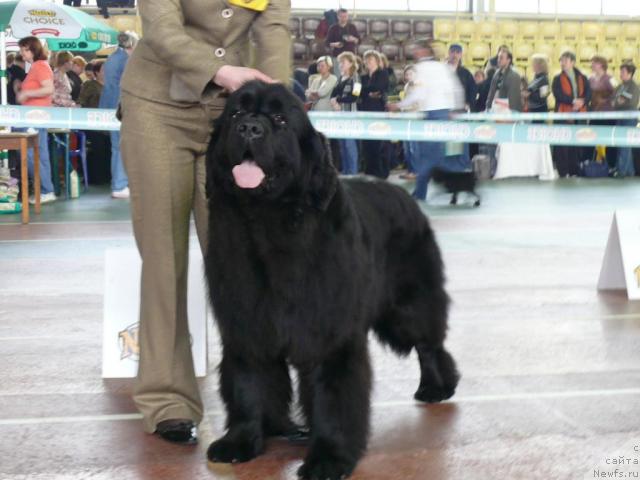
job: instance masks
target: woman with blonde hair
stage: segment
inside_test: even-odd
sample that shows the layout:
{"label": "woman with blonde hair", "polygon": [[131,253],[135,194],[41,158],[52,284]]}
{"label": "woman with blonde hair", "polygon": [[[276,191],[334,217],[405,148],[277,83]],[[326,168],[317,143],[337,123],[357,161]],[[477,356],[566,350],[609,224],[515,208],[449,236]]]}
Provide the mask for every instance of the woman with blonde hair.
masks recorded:
{"label": "woman with blonde hair", "polygon": [[[415,180],[416,176],[416,172],[413,160],[418,153],[418,142],[412,141],[405,141],[403,144],[404,162],[407,169],[406,173],[400,175],[400,178],[408,180]],[[416,69],[414,64],[404,66],[403,73],[404,86],[403,90],[400,94],[401,99],[407,98],[416,87],[415,80]],[[418,111],[419,104],[415,103],[402,109],[402,111]]]}
{"label": "woman with blonde hair", "polygon": [[[361,92],[361,85],[357,71],[357,60],[353,53],[346,51],[337,56],[341,74],[340,81],[331,94],[331,104],[334,110],[352,112],[357,110],[356,103]],[[354,139],[340,139],[339,143],[341,163],[341,173],[349,175],[353,175],[358,173],[358,154],[357,141]]]}
{"label": "woman with blonde hair", "polygon": [[309,87],[306,92],[306,96],[307,100],[311,105],[310,109],[316,111],[329,111],[333,110],[331,103],[331,95],[339,80],[332,74],[333,66],[333,61],[331,57],[327,56],[321,56],[316,62],[318,74],[311,77]]}
{"label": "woman with blonde hair", "polygon": [[67,75],[67,72],[71,71],[73,55],[69,52],[62,51],[58,53],[55,60],[54,81],[53,105],[59,107],[76,107],[78,106],[73,100],[71,95],[72,91],[71,83]]}
{"label": "woman with blonde hair", "polygon": [[[381,56],[376,50],[369,50],[364,53],[363,57],[367,72],[362,77],[362,81],[361,102],[359,106],[359,110],[369,112],[384,112],[386,104],[386,96],[389,84],[388,72],[383,68]],[[362,149],[365,162],[365,173],[374,176],[385,179],[388,177],[389,171],[388,159],[383,154],[383,143],[379,140],[364,140],[362,143]]]}
{"label": "woman with blonde hair", "polygon": [[79,56],[75,56],[72,60],[71,70],[67,71],[67,76],[68,76],[72,87],[71,96],[74,101],[77,103],[80,92],[82,85],[87,79],[84,75],[85,69],[87,62],[83,57]]}
{"label": "woman with blonde hair", "polygon": [[527,86],[525,95],[528,100],[528,111],[535,113],[545,113],[549,111],[547,101],[550,94],[548,71],[548,64],[547,57],[541,54],[536,54],[532,56],[532,65],[534,73],[534,77]]}

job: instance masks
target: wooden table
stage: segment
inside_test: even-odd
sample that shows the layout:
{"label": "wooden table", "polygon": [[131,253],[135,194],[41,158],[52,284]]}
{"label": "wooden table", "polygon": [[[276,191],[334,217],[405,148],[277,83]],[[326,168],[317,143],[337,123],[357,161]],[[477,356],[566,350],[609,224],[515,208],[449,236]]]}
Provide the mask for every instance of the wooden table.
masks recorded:
{"label": "wooden table", "polygon": [[16,132],[0,133],[0,150],[20,150],[21,172],[21,190],[22,212],[22,223],[26,225],[29,221],[29,206],[28,183],[28,160],[27,153],[29,148],[33,148],[34,154],[34,181],[35,213],[40,214],[40,189],[41,191],[39,163],[40,162],[38,133]]}

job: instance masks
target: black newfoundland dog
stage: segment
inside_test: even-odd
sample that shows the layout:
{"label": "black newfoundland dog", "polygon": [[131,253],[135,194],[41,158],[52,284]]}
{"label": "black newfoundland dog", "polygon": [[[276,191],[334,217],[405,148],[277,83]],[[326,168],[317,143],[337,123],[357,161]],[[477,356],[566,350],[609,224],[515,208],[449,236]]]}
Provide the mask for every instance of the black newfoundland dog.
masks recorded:
{"label": "black newfoundland dog", "polygon": [[453,358],[443,347],[447,326],[448,295],[445,291],[442,258],[427,220],[406,191],[385,182],[366,178],[338,179],[324,137],[313,128],[300,102],[282,85],[250,82],[232,95],[216,125],[207,156],[207,188],[210,212],[209,244],[205,262],[211,297],[222,340],[223,356],[220,366],[221,394],[227,409],[227,434],[210,445],[207,455],[211,462],[245,462],[264,452],[266,437],[292,434],[297,428],[289,417],[293,391],[288,367],[297,369],[300,407],[309,430],[309,449],[298,475],[306,479],[339,479],[349,476],[366,449],[369,426],[371,375],[367,339],[370,328],[400,356],[417,349],[422,377],[414,398],[426,402],[438,402],[453,396],[459,377]]}
{"label": "black newfoundland dog", "polygon": [[443,185],[447,192],[452,194],[450,202],[451,205],[456,205],[458,202],[458,194],[461,192],[467,192],[475,197],[475,200],[472,206],[477,207],[481,205],[481,198],[475,190],[477,180],[473,171],[465,172],[452,172],[437,168],[432,170],[431,177],[432,180],[437,183]]}

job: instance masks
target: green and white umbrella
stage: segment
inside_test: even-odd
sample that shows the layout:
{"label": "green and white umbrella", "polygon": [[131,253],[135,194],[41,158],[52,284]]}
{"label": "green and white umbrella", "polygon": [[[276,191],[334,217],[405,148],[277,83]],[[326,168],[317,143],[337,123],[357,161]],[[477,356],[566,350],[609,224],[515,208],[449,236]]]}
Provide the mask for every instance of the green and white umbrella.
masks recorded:
{"label": "green and white umbrella", "polygon": [[117,31],[87,14],[79,9],[42,0],[0,0],[0,27],[3,31],[9,27],[13,36],[18,39],[30,36],[46,39],[51,50],[96,51],[106,44],[115,44],[117,40]]}
{"label": "green and white umbrella", "polygon": [[90,51],[96,51],[107,45],[116,44],[118,32],[87,14],[76,8],[41,0],[0,0],[0,74],[2,81],[2,104],[6,104],[6,80],[5,75],[6,65],[5,60],[8,35],[16,39],[33,36],[46,40],[50,50]]}

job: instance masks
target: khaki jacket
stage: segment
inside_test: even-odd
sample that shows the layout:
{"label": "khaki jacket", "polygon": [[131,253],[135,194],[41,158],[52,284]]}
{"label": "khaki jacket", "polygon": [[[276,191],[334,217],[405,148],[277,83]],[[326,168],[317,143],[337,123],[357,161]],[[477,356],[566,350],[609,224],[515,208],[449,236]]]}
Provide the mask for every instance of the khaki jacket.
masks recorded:
{"label": "khaki jacket", "polygon": [[[132,95],[160,103],[179,105],[202,103],[223,107],[225,98],[220,87],[211,82],[220,67],[224,65],[243,66],[253,66],[271,77],[284,82],[289,82],[291,57],[290,48],[291,39],[288,24],[290,13],[290,0],[270,0],[266,11],[260,12],[232,5],[225,0],[138,0],[138,7],[141,18],[144,35],[129,60],[121,84],[122,90]],[[249,65],[249,33],[255,44],[255,65]]]}

